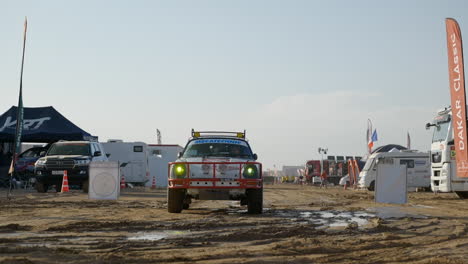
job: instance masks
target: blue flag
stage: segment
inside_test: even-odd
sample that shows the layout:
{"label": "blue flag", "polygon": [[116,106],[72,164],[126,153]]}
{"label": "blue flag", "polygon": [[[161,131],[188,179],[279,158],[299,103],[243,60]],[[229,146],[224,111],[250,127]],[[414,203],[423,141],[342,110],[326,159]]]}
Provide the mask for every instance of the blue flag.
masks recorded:
{"label": "blue flag", "polygon": [[373,142],[378,141],[377,133],[376,129],[375,129],[372,135],[372,140]]}

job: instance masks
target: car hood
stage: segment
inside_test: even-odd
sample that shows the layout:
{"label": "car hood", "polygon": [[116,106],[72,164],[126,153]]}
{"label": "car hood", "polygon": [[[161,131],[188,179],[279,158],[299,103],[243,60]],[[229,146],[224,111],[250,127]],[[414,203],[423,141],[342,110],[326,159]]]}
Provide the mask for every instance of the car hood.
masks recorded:
{"label": "car hood", "polygon": [[80,155],[55,155],[51,156],[47,156],[42,158],[46,160],[51,159],[91,159],[91,157],[90,156]]}

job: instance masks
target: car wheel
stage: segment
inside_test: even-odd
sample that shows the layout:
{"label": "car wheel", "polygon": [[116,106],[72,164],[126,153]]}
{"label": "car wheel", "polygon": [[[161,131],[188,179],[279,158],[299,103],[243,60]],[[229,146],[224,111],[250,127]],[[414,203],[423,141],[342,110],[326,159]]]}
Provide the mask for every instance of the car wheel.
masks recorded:
{"label": "car wheel", "polygon": [[83,182],[82,187],[84,193],[88,193],[89,191],[89,181],[87,180]]}
{"label": "car wheel", "polygon": [[247,192],[247,197],[248,203],[247,201],[248,213],[251,214],[260,214],[262,213],[263,205],[263,189],[248,189]]}
{"label": "car wheel", "polygon": [[457,196],[461,199],[468,199],[468,192],[464,191],[460,192],[455,192]]}
{"label": "car wheel", "polygon": [[367,189],[370,191],[374,191],[375,189],[375,181],[372,181]]}
{"label": "car wheel", "polygon": [[185,190],[183,189],[168,189],[167,199],[168,207],[168,212],[171,213],[180,213],[182,210],[184,206]]}
{"label": "car wheel", "polygon": [[36,190],[40,193],[44,193],[47,192],[48,188],[48,185],[45,184],[41,182],[36,182],[35,185]]}

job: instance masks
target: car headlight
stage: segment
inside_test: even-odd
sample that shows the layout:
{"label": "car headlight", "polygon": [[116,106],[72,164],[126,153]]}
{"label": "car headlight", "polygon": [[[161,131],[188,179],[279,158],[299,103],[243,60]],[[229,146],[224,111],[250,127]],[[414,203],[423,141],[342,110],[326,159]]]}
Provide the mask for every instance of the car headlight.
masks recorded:
{"label": "car headlight", "polygon": [[250,179],[254,179],[259,178],[259,175],[257,166],[252,164],[251,164],[244,166],[243,175],[244,178]]}
{"label": "car headlight", "polygon": [[91,162],[90,161],[89,159],[86,159],[82,160],[76,160],[74,161],[75,165],[87,165]]}
{"label": "car headlight", "polygon": [[171,178],[185,178],[187,173],[186,165],[184,164],[175,164],[172,169],[172,173],[173,177]]}
{"label": "car headlight", "polygon": [[44,166],[46,162],[46,160],[44,159],[38,159],[35,164],[35,166]]}

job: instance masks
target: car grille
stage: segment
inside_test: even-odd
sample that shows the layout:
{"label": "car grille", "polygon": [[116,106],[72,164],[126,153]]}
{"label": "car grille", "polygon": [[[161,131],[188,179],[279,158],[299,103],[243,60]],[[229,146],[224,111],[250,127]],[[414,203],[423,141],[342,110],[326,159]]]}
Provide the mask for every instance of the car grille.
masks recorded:
{"label": "car grille", "polygon": [[73,160],[55,159],[50,159],[52,160],[47,160],[45,166],[49,169],[66,169],[73,168],[74,166],[74,162]]}
{"label": "car grille", "polygon": [[442,158],[441,152],[436,152],[431,154],[432,162],[435,163],[440,163],[441,161],[441,156]]}

